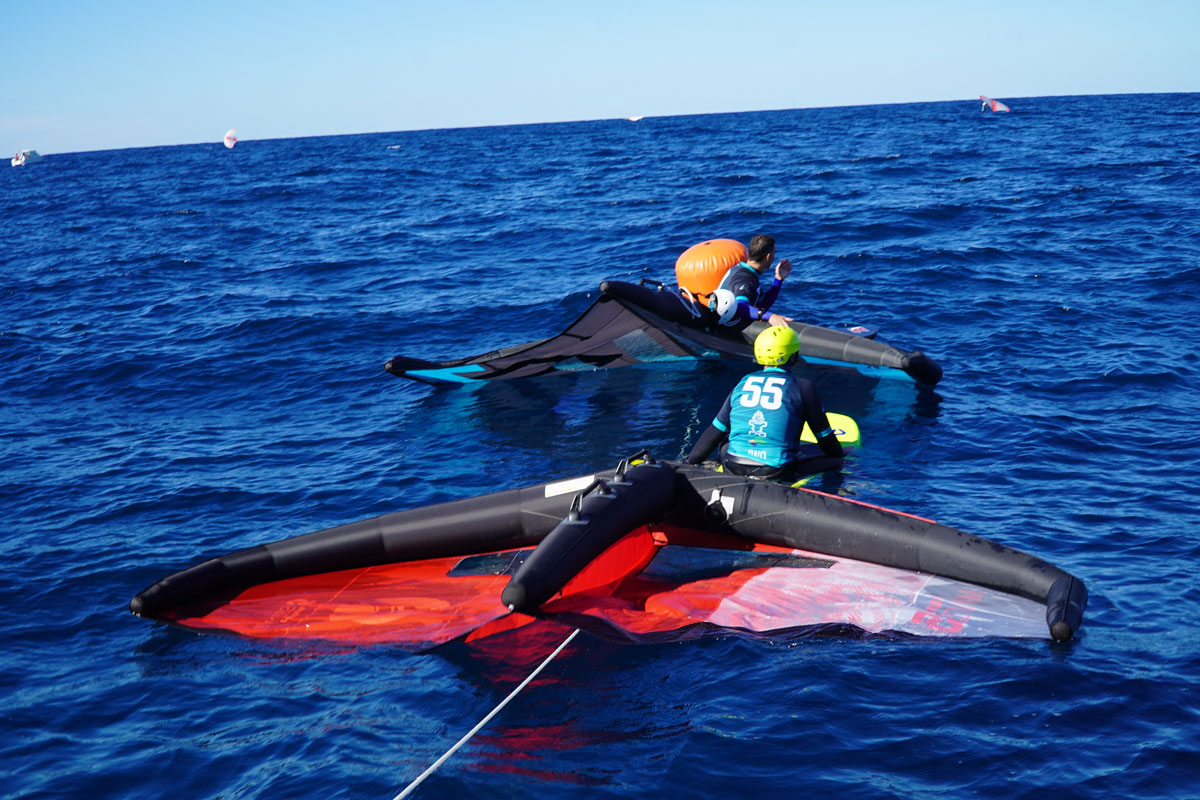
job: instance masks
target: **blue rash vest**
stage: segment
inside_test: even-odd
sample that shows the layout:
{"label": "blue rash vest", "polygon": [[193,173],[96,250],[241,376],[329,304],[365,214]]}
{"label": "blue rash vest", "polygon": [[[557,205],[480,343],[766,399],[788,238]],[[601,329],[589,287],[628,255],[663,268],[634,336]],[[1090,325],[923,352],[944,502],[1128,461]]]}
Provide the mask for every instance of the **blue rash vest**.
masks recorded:
{"label": "blue rash vest", "polygon": [[733,293],[738,303],[738,317],[743,320],[750,321],[763,318],[778,295],[781,283],[777,278],[767,289],[760,291],[760,274],[745,262],[740,262],[726,272],[717,288],[728,290]]}
{"label": "blue rash vest", "polygon": [[728,436],[728,454],[778,468],[796,459],[799,454],[799,438],[807,419],[819,439],[830,433],[828,420],[810,382],[781,367],[767,367],[743,378],[726,399],[712,425]]}

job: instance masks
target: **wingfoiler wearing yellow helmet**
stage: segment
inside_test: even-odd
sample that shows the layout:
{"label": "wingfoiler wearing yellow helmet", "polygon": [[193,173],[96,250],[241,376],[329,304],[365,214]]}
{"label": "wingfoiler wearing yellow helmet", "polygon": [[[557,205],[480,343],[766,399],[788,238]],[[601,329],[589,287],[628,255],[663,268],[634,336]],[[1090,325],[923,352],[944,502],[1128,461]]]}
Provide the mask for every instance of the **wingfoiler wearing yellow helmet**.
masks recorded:
{"label": "wingfoiler wearing yellow helmet", "polygon": [[[709,426],[700,436],[684,460],[691,464],[700,464],[715,450],[723,469],[729,473],[793,482],[798,476],[840,468],[845,453],[812,381],[792,373],[791,366],[797,359],[800,348],[799,336],[789,325],[772,325],[755,337],[753,351],[761,369],[744,376],[729,394]],[[809,438],[803,437],[806,426],[810,430]]]}
{"label": "wingfoiler wearing yellow helmet", "polygon": [[787,364],[800,349],[799,337],[790,326],[770,326],[761,332],[756,338],[754,344],[754,353],[757,363],[764,366],[778,366]]}

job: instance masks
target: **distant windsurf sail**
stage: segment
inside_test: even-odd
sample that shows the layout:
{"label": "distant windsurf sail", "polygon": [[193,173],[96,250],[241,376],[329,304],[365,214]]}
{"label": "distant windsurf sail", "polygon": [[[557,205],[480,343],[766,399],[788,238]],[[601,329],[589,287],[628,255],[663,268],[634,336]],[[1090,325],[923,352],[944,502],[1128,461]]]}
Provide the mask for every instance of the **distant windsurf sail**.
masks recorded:
{"label": "distant windsurf sail", "polygon": [[993,112],[1007,112],[1011,111],[1009,106],[1000,101],[980,95],[981,105],[981,111],[990,109]]}
{"label": "distant windsurf sail", "polygon": [[231,129],[226,132],[223,140],[225,147],[229,149],[232,149],[238,141],[236,129]]}

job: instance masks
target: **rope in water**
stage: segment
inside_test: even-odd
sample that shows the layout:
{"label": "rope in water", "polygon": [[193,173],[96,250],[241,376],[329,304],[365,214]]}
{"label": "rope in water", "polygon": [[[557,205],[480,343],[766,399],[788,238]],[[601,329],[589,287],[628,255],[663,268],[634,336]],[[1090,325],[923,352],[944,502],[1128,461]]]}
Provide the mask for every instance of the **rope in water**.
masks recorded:
{"label": "rope in water", "polygon": [[400,800],[409,796],[425,779],[435,771],[459,749],[465,744],[499,712],[553,660],[575,637],[580,631],[576,628],[567,638],[502,701],[465,735],[392,800]]}

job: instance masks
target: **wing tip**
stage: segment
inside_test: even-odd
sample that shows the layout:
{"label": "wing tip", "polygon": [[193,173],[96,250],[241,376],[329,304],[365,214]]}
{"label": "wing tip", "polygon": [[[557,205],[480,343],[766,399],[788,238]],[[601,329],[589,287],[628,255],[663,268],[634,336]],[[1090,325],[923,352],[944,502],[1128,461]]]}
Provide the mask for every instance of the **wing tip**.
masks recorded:
{"label": "wing tip", "polygon": [[415,369],[433,369],[442,366],[435,362],[399,355],[390,359],[385,363],[384,368],[386,371],[394,375],[405,377],[407,371]]}

